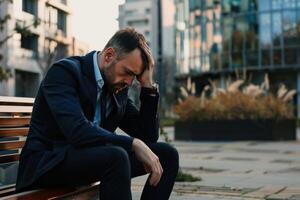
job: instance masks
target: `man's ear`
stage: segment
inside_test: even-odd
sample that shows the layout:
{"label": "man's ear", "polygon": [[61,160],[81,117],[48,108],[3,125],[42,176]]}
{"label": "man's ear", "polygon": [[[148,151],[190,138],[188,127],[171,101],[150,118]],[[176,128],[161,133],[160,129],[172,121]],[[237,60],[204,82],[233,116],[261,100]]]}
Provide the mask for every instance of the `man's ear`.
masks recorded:
{"label": "man's ear", "polygon": [[114,49],[115,48],[110,47],[105,50],[104,58],[106,63],[110,63],[111,62],[115,59],[116,55],[116,53]]}

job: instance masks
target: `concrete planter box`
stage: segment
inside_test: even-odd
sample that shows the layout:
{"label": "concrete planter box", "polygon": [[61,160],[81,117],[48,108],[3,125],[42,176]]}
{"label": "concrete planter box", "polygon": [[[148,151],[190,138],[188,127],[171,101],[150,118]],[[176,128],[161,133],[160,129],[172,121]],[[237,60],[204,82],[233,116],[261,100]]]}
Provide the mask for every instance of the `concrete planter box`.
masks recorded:
{"label": "concrete planter box", "polygon": [[178,140],[218,141],[250,140],[296,140],[296,120],[290,120],[282,120],[278,121],[272,120],[223,120],[201,121],[175,121],[175,139]]}

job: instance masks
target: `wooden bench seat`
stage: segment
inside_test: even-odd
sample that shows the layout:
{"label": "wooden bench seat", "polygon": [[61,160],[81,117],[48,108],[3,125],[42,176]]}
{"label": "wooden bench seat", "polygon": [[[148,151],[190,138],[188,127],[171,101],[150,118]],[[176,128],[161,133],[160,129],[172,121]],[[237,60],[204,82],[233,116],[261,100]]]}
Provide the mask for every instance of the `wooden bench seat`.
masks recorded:
{"label": "wooden bench seat", "polygon": [[98,183],[80,188],[56,188],[35,190],[19,193],[15,193],[15,184],[17,173],[18,163],[21,150],[25,143],[26,137],[28,133],[34,99],[30,98],[10,97],[0,96],[0,199],[13,200],[21,200],[36,199],[40,200],[47,199],[72,199],[76,196],[76,199],[89,199],[87,197],[96,195],[98,191]]}

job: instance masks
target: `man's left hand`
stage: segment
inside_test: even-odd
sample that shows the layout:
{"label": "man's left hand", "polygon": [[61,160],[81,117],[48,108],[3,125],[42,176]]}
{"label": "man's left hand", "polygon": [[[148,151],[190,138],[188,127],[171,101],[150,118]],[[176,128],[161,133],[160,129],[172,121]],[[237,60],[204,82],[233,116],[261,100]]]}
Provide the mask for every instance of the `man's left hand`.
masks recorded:
{"label": "man's left hand", "polygon": [[152,55],[150,48],[145,44],[145,48],[143,48],[147,57],[148,62],[148,66],[143,66],[146,68],[143,73],[139,76],[138,75],[137,79],[140,83],[142,87],[146,87],[151,88],[153,84],[153,77],[154,65],[155,65],[153,56]]}

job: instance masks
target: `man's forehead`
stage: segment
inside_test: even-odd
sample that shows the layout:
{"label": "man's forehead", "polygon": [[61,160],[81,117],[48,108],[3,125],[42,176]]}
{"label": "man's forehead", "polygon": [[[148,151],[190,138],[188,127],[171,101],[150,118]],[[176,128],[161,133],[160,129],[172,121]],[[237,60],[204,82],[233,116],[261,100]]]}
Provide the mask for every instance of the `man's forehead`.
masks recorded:
{"label": "man's forehead", "polygon": [[143,62],[141,57],[141,53],[139,49],[135,49],[135,50],[131,52],[126,55],[125,55],[123,59],[124,59],[126,63],[126,67],[130,70],[136,74],[140,75],[144,70]]}

